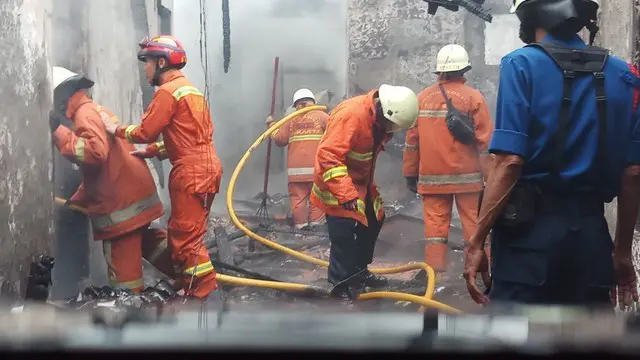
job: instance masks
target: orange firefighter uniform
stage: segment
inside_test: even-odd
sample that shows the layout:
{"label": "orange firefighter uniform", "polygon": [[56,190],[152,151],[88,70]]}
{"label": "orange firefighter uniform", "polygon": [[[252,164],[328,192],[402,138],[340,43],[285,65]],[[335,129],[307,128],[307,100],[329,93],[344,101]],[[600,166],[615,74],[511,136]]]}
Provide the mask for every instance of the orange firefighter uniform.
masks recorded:
{"label": "orange firefighter uniform", "polygon": [[109,278],[113,286],[139,291],[143,288],[143,277],[141,260],[143,256],[160,270],[170,275],[173,271],[167,247],[166,231],[148,228],[150,223],[164,214],[163,207],[157,194],[155,184],[146,162],[129,154],[136,148],[123,139],[112,139],[107,136],[101,117],[106,116],[117,123],[117,119],[108,109],[96,104],[84,92],[76,92],[68,101],[66,117],[74,123],[74,131],[64,126],[60,126],[53,132],[55,144],[61,154],[79,166],[83,175],[83,181],[76,193],[71,197],[70,202],[86,208],[90,218],[95,240],[102,240],[105,257],[108,265]]}
{"label": "orange firefighter uniform", "polygon": [[476,229],[480,193],[483,188],[483,171],[480,157],[486,155],[493,127],[485,100],[480,92],[466,85],[463,77],[452,80],[440,80],[453,104],[462,114],[472,114],[475,128],[475,145],[465,145],[455,140],[447,127],[446,121],[447,107],[443,96],[437,84],[426,89],[418,95],[420,111],[416,126],[407,132],[403,163],[404,177],[418,177],[417,192],[422,195],[426,242],[425,251],[426,262],[437,271],[446,271],[447,263],[448,239],[453,201],[455,200],[463,229],[464,240],[468,241]]}
{"label": "orange firefighter uniform", "polygon": [[320,141],[326,128],[328,114],[322,111],[311,111],[291,121],[273,133],[272,137],[278,147],[288,146],[288,176],[290,200],[295,227],[299,229],[308,225],[312,226],[322,224],[325,214],[315,205],[309,201],[313,184],[315,155]]}
{"label": "orange firefighter uniform", "polygon": [[200,298],[205,298],[217,288],[214,269],[203,241],[208,225],[208,218],[215,195],[218,191],[222,173],[222,166],[216,152],[213,140],[214,129],[207,102],[203,94],[190,83],[179,70],[165,74],[164,84],[160,85],[142,119],[141,124],[118,128],[115,133],[117,137],[124,138],[133,143],[154,143],[162,133],[163,142],[152,144],[149,150],[162,152],[168,157],[173,167],[169,176],[169,189],[171,201],[171,215],[168,227],[169,243],[172,253],[176,274],[182,274],[183,287],[187,294]]}

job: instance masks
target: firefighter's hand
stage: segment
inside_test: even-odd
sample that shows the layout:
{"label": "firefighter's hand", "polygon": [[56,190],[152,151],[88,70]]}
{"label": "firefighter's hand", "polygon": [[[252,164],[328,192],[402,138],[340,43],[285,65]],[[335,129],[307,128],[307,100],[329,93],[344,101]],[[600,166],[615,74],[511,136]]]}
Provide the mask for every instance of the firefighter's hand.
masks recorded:
{"label": "firefighter's hand", "polygon": [[119,126],[117,122],[113,121],[107,114],[103,113],[101,113],[101,119],[103,123],[108,134],[113,135],[115,134],[118,127]]}
{"label": "firefighter's hand", "polygon": [[49,113],[49,121],[50,129],[52,133],[56,131],[61,124],[64,118],[65,120],[65,115],[55,110],[51,110]]}
{"label": "firefighter's hand", "polygon": [[352,211],[357,211],[358,209],[357,200],[359,199],[354,199],[352,200],[347,202],[341,205],[347,210]]}
{"label": "firefighter's hand", "polygon": [[267,128],[268,127],[274,126],[272,125],[276,123],[276,121],[272,115],[269,115],[266,120],[265,123],[267,124]]}
{"label": "firefighter's hand", "polygon": [[131,155],[142,158],[152,158],[160,156],[160,152],[157,146],[158,145],[153,144],[149,146],[148,146],[144,149],[140,149],[130,152]]}
{"label": "firefighter's hand", "polygon": [[489,303],[489,298],[477,287],[476,280],[478,273],[484,273],[488,272],[488,260],[484,249],[477,245],[477,242],[470,242],[469,246],[466,248],[465,255],[464,276],[469,294],[476,303],[485,305]]}
{"label": "firefighter's hand", "polygon": [[411,192],[416,193],[418,192],[417,187],[418,181],[418,177],[405,177],[407,187]]}
{"label": "firefighter's hand", "polygon": [[623,255],[614,254],[613,262],[617,280],[617,287],[611,290],[611,300],[614,307],[617,303],[622,311],[628,310],[636,302],[638,302],[637,280],[631,254]]}

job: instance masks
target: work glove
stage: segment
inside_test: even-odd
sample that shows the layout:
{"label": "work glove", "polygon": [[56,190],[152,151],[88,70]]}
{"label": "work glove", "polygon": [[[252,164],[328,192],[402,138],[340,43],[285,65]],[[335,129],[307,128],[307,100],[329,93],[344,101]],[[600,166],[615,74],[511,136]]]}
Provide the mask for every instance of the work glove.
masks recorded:
{"label": "work glove", "polygon": [[416,193],[418,192],[417,188],[418,182],[418,177],[405,177],[407,187],[411,192]]}
{"label": "work glove", "polygon": [[357,199],[358,198],[351,200],[341,205],[347,210],[354,211],[356,211],[358,210]]}
{"label": "work glove", "polygon": [[50,129],[52,133],[56,131],[61,124],[64,119],[66,119],[65,115],[61,114],[60,112],[55,110],[51,110],[49,113],[49,123]]}

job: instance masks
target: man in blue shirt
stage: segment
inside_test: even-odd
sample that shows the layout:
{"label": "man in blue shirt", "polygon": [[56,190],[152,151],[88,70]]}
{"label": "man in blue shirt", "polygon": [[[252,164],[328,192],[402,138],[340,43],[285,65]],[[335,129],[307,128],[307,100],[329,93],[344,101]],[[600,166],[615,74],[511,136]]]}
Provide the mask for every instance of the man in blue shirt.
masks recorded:
{"label": "man in blue shirt", "polygon": [[[587,46],[577,34],[585,27],[591,32],[591,43],[597,31],[596,16],[599,5],[596,0],[515,0],[513,10],[521,21],[520,38],[528,45],[502,58],[495,130],[489,150],[495,155],[480,210],[477,233],[471,238],[466,250],[465,277],[470,294],[477,303],[487,304],[490,300],[534,304],[607,306],[615,294],[622,309],[638,300],[635,272],[631,255],[631,245],[640,199],[640,117],[634,103],[634,94],[640,83],[627,64],[603,49]],[[486,270],[487,263],[483,246],[492,229],[492,286],[483,294],[476,284],[477,272]],[[615,239],[612,243],[604,215],[604,203],[618,196],[618,217]]]}

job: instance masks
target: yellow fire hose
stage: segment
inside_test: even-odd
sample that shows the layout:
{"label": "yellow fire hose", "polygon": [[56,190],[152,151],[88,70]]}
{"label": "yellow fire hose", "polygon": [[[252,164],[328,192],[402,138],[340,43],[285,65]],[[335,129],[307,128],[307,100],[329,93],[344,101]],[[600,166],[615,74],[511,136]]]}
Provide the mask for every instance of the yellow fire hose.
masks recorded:
{"label": "yellow fire hose", "polygon": [[[266,130],[261,136],[257,138],[240,160],[232,174],[227,192],[226,200],[227,210],[234,225],[248,236],[268,247],[286,254],[303,261],[324,267],[328,267],[329,262],[299,252],[267,239],[253,232],[240,221],[235,212],[233,205],[233,195],[236,182],[239,175],[249,157],[254,150],[275,131],[291,119],[308,112],[315,110],[325,111],[327,107],[316,105],[301,109],[285,117]],[[427,263],[417,262],[411,263],[391,268],[372,268],[371,271],[377,274],[393,274],[422,269],[426,271],[427,275],[427,288],[424,296],[418,296],[406,293],[381,291],[366,293],[359,295],[358,300],[382,299],[381,298],[413,302],[429,308],[433,308],[449,312],[459,313],[460,311],[445,304],[432,300],[433,295],[435,291],[435,272]],[[298,290],[302,284],[289,284]],[[286,284],[277,283],[281,285],[290,285]]]}

